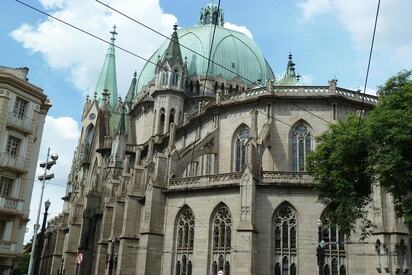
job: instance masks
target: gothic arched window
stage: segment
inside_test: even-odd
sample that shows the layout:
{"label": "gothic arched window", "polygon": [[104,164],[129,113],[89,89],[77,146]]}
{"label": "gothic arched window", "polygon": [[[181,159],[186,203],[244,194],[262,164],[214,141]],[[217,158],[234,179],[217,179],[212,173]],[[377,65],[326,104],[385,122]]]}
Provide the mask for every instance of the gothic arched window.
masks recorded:
{"label": "gothic arched window", "polygon": [[296,275],[297,263],[297,241],[296,243],[297,221],[296,212],[292,206],[288,203],[284,202],[276,210],[273,217],[272,229],[273,235],[272,239],[274,255],[273,256],[274,261],[273,263],[275,275]]}
{"label": "gothic arched window", "polygon": [[176,240],[175,244],[176,250],[176,275],[192,275],[192,262],[191,260],[193,252],[194,242],[194,237],[195,221],[194,216],[192,210],[188,207],[184,207],[182,211],[180,211],[177,217],[176,228]]}
{"label": "gothic arched window", "polygon": [[161,86],[167,86],[168,82],[168,71],[169,70],[165,69],[161,72]]}
{"label": "gothic arched window", "polygon": [[212,265],[211,267],[212,275],[216,275],[219,270],[223,270],[225,275],[230,273],[230,263],[231,241],[231,237],[232,217],[229,208],[223,204],[218,206],[212,217],[211,236],[212,247],[212,251],[211,259]]}
{"label": "gothic arched window", "polygon": [[243,171],[246,159],[246,144],[250,137],[250,131],[247,127],[242,127],[241,129],[236,132],[234,140],[234,170],[235,172],[239,172]]}
{"label": "gothic arched window", "polygon": [[174,86],[178,86],[179,78],[179,73],[177,69],[176,68],[173,72],[172,77],[172,85]]}
{"label": "gothic arched window", "polygon": [[328,273],[325,270],[325,275],[328,274],[335,275],[346,275],[346,248],[345,241],[346,237],[344,233],[337,226],[330,224],[328,217],[328,212],[331,210],[327,208],[321,216],[322,226],[321,231],[321,235],[322,239],[317,241],[321,242],[323,240],[326,244],[324,250],[324,270],[327,269]]}
{"label": "gothic arched window", "polygon": [[159,125],[158,132],[159,134],[163,134],[164,133],[165,117],[165,109],[163,108],[161,108],[159,114],[160,115],[159,118]]}
{"label": "gothic arched window", "polygon": [[172,108],[170,109],[169,120],[169,126],[170,124],[175,122],[175,114],[176,112],[174,108]]}
{"label": "gothic arched window", "polygon": [[312,147],[312,143],[311,134],[309,129],[304,123],[300,123],[292,129],[291,139],[292,148],[291,152],[292,164],[292,171],[305,171],[305,165],[307,154],[311,151]]}

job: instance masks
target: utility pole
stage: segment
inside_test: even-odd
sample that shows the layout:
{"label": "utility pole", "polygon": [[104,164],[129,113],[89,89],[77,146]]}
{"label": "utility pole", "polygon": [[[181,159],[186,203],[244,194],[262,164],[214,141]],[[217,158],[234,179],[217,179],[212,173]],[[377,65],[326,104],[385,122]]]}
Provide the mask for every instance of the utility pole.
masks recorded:
{"label": "utility pole", "polygon": [[[33,272],[35,260],[35,256],[39,255],[35,255],[36,251],[37,241],[37,232],[39,228],[39,222],[41,211],[42,202],[45,185],[46,180],[49,180],[55,177],[53,173],[47,175],[47,171],[55,164],[56,164],[56,160],[58,159],[58,154],[54,153],[50,156],[50,152],[50,148],[48,148],[46,160],[46,162],[44,162],[40,163],[40,167],[45,169],[43,175],[39,176],[38,179],[42,182],[42,186],[41,190],[40,199],[37,215],[36,223],[34,226],[34,233],[31,253],[28,271],[28,275],[33,275],[34,273]],[[49,156],[53,160],[49,161]]]}

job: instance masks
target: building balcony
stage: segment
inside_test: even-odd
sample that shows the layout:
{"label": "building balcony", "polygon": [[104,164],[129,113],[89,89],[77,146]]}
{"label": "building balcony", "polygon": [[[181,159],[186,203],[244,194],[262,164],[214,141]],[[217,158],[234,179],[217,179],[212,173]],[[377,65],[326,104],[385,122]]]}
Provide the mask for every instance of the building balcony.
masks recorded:
{"label": "building balcony", "polygon": [[[168,191],[179,191],[193,189],[222,188],[223,187],[240,186],[240,182],[242,177],[242,173],[237,172],[233,173],[229,173],[199,176],[179,178],[169,178]],[[311,187],[314,183],[312,178],[307,173],[303,172],[279,171],[263,171],[260,177],[257,181],[257,185],[262,186],[290,186]]]}
{"label": "building balcony", "polygon": [[15,156],[11,155],[7,152],[1,152],[0,155],[0,169],[6,169],[19,173],[27,173],[29,170],[30,166],[29,159],[19,156]]}
{"label": "building balcony", "polygon": [[13,212],[21,212],[23,209],[23,201],[19,200],[20,199],[10,198],[0,197],[0,211]]}
{"label": "building balcony", "polygon": [[27,134],[30,134],[32,131],[32,119],[29,118],[24,116],[20,116],[16,113],[14,112],[10,112],[7,121],[7,127],[9,127],[23,132]]}
{"label": "building balcony", "polygon": [[14,254],[16,251],[16,243],[8,241],[0,240],[0,254]]}

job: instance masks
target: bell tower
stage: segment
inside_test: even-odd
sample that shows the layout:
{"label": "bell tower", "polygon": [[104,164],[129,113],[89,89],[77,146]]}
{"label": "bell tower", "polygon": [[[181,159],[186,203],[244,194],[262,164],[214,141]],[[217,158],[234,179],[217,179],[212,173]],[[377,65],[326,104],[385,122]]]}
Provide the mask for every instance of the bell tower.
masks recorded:
{"label": "bell tower", "polygon": [[154,111],[155,115],[154,124],[154,134],[166,134],[170,129],[170,124],[172,123],[176,124],[183,120],[183,115],[182,117],[184,103],[185,79],[187,76],[187,64],[183,60],[180,48],[177,29],[177,23],[173,27],[173,33],[169,44],[163,56],[159,58],[156,68],[155,89],[154,93],[152,95],[154,99]]}

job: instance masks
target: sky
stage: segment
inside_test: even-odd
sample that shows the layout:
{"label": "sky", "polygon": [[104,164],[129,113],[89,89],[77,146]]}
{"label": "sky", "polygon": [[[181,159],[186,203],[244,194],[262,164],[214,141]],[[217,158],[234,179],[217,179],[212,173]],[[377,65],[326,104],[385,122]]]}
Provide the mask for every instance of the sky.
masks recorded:
{"label": "sky", "polygon": [[[378,0],[297,0],[293,1],[277,0],[221,0],[227,27],[241,31],[252,37],[259,46],[276,75],[285,72],[288,54],[292,52],[297,71],[306,85],[326,85],[331,78],[338,78],[338,86],[351,89],[363,88],[374,22]],[[29,81],[43,89],[53,103],[46,119],[39,159],[45,159],[48,146],[61,156],[52,170],[57,177],[46,185],[45,196],[52,204],[49,211],[51,218],[62,211],[61,198],[64,194],[74,149],[80,135],[80,118],[86,94],[92,94],[105,56],[107,45],[28,8],[13,0],[1,0],[0,5],[0,65],[11,67],[29,67]],[[111,11],[92,0],[21,0],[105,39],[109,39],[112,26],[116,24],[118,33],[116,44],[148,59],[163,41],[162,37]],[[412,0],[382,0],[380,10],[367,90],[371,95],[391,76],[403,69],[412,69],[412,26],[409,22]],[[167,35],[171,35],[173,23],[178,23],[181,28],[197,24],[201,7],[211,2],[217,4],[217,0],[104,0],[111,6]],[[121,96],[125,95],[135,70],[139,71],[145,63],[132,55],[116,50],[118,86],[118,91]],[[30,221],[27,226],[26,242],[33,236],[33,226],[38,206],[41,183],[35,180],[31,206]],[[38,167],[37,174],[42,173]]]}

